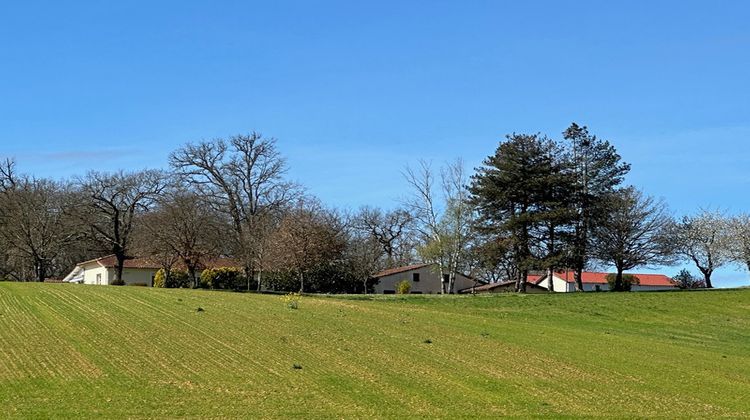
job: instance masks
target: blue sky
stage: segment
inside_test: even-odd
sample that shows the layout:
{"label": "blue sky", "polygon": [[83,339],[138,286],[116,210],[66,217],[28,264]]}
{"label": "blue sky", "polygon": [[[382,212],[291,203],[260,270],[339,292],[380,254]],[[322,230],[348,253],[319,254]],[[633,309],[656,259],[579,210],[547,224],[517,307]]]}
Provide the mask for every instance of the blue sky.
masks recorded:
{"label": "blue sky", "polygon": [[[668,201],[676,216],[689,213],[702,206],[723,208],[733,213],[750,209],[750,4],[744,1],[699,2],[683,1],[613,2],[592,1],[474,1],[291,2],[203,1],[0,2],[0,155],[15,156],[22,170],[45,176],[64,177],[94,169],[164,167],[169,152],[187,141],[224,136],[255,130],[277,138],[294,176],[330,205],[353,207],[368,204],[390,207],[407,189],[399,172],[420,157],[439,163],[461,156],[472,167],[494,151],[498,141],[509,132],[542,132],[556,138],[571,121],[588,125],[593,133],[611,140],[632,167],[628,182]],[[747,284],[748,273],[725,269],[716,276],[718,285]]]}

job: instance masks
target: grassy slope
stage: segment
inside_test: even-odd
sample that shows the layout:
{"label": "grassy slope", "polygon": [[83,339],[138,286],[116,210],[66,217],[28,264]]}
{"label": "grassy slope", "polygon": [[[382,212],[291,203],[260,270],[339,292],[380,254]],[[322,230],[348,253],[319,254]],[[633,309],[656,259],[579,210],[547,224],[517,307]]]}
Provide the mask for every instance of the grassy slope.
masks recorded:
{"label": "grassy slope", "polygon": [[0,417],[13,416],[240,416],[328,416],[343,417],[427,415],[449,417],[460,415],[601,415],[750,416],[750,290],[691,293],[654,293],[559,295],[377,298],[370,300],[304,297],[298,310],[286,309],[280,297],[182,290],[0,283]]}

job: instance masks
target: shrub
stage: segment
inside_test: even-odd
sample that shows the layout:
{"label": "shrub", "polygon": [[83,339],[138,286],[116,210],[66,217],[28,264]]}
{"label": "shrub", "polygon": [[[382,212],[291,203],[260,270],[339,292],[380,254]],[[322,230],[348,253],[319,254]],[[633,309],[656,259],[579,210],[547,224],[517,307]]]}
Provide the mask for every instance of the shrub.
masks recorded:
{"label": "shrub", "polygon": [[402,281],[396,284],[396,293],[399,294],[409,294],[411,290],[411,283],[407,280],[402,280]]}
{"label": "shrub", "polygon": [[160,269],[155,274],[153,283],[153,287],[164,288],[187,288],[192,286],[187,272],[180,270],[171,270],[170,273],[169,278],[166,278],[164,269]]}
{"label": "shrub", "polygon": [[[633,285],[639,285],[639,279],[635,275],[623,273],[622,278],[622,283],[623,291],[630,291]],[[614,289],[616,278],[616,274],[611,273],[606,276],[606,279],[608,283],[610,291],[614,291]]]}
{"label": "shrub", "polygon": [[300,284],[296,274],[290,270],[277,270],[279,271],[265,272],[262,276],[262,283],[265,289],[276,291],[295,291],[299,290]]}
{"label": "shrub", "polygon": [[213,289],[217,289],[238,290],[242,288],[243,282],[243,278],[242,271],[236,268],[221,267],[223,268],[210,268],[203,271],[200,276],[200,281],[201,287]]}
{"label": "shrub", "polygon": [[684,269],[671,279],[676,282],[679,288],[684,289],[690,289],[705,288],[705,281],[695,276],[687,270]]}
{"label": "shrub", "polygon": [[301,299],[301,294],[299,293],[289,293],[283,296],[283,300],[288,308],[291,309],[298,309],[299,302]]}
{"label": "shrub", "polygon": [[155,274],[153,280],[153,287],[156,288],[165,288],[166,286],[165,272],[163,269],[159,269]]}

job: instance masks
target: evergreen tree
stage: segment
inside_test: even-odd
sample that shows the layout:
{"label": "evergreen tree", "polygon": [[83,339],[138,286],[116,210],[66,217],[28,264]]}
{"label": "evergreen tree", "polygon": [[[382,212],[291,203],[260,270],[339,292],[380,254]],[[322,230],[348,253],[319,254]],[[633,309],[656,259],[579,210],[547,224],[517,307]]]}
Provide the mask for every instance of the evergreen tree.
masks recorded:
{"label": "evergreen tree", "polygon": [[[569,202],[563,198],[572,187],[571,178],[566,175],[565,164],[561,159],[562,154],[558,145],[544,136],[514,133],[500,144],[495,154],[487,158],[472,179],[471,191],[478,214],[477,229],[492,240],[506,244],[505,250],[517,268],[516,291],[524,292],[529,271],[544,266],[548,267],[554,265],[564,253],[557,240],[563,235],[557,235],[569,222],[570,213],[566,208]],[[539,250],[545,250],[540,258]]]}
{"label": "evergreen tree", "polygon": [[573,228],[573,247],[570,253],[569,267],[573,269],[577,290],[583,290],[581,277],[591,255],[590,243],[591,231],[598,221],[608,217],[607,204],[611,202],[607,199],[623,181],[625,175],[630,171],[630,165],[621,161],[621,157],[613,146],[607,141],[590,134],[587,127],[573,123],[563,133],[565,139],[569,141],[569,156],[575,181],[575,188],[570,200],[575,206],[575,222]]}

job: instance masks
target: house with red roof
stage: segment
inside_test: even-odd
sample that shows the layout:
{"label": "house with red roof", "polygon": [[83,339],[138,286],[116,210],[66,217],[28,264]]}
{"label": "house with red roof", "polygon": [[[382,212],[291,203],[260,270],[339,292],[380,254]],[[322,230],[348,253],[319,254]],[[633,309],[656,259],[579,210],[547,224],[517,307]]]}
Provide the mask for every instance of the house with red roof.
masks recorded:
{"label": "house with red roof", "polygon": [[[422,263],[384,270],[371,276],[375,281],[373,287],[374,293],[381,294],[392,294],[396,293],[396,285],[402,281],[408,281],[411,286],[410,293],[415,294],[440,294],[442,285],[439,269],[437,263]],[[455,273],[454,292],[479,285],[483,285],[484,283],[462,273]],[[448,280],[448,273],[444,273],[446,284]]]}
{"label": "house with red roof", "polygon": [[[671,278],[662,274],[631,274],[637,278],[637,284],[632,284],[631,291],[646,291],[669,290],[677,289],[678,287]],[[609,290],[609,286],[606,276],[611,273],[597,272],[582,272],[582,282],[584,291],[604,291]],[[572,292],[576,291],[574,276],[573,271],[560,271],[553,274],[551,283],[553,287],[553,292]],[[547,273],[533,282],[536,285],[548,290],[550,283]]]}
{"label": "house with red roof", "polygon": [[[108,285],[113,282],[117,265],[117,260],[114,254],[78,263],[74,269],[63,280],[63,282],[98,285]],[[128,258],[124,261],[122,279],[126,285],[132,285],[153,286],[153,282],[156,272],[163,267],[152,258]],[[208,268],[239,267],[240,265],[233,260],[224,258],[215,258],[202,265],[202,269]],[[177,268],[182,269],[178,263]]]}
{"label": "house with red roof", "polygon": [[[643,291],[672,290],[679,287],[669,277],[659,274],[632,274],[637,278],[638,284],[632,284],[631,291]],[[606,291],[610,289],[607,279],[608,273],[600,272],[582,272],[583,291]],[[516,286],[515,281],[505,281],[481,285],[459,290],[459,293],[500,293],[515,292]],[[552,283],[554,292],[576,292],[573,271],[560,271],[554,273]],[[531,275],[527,276],[526,293],[548,293],[549,282],[547,274],[541,275]]]}

